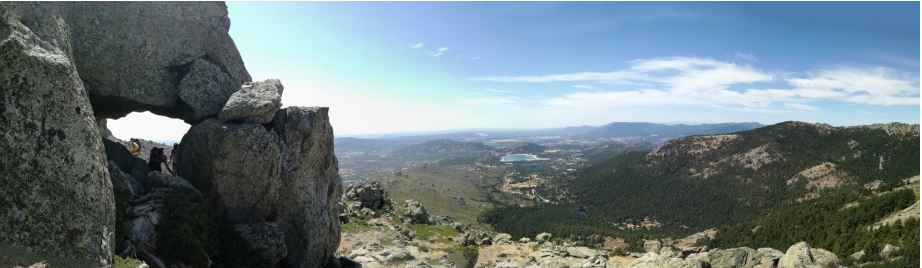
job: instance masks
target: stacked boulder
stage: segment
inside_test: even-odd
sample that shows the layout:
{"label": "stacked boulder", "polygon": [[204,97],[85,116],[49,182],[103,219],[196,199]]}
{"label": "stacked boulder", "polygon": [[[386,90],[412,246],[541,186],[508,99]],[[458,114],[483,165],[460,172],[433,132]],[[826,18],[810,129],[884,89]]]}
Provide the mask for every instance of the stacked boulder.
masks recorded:
{"label": "stacked boulder", "polygon": [[[208,119],[192,127],[182,140],[176,168],[180,176],[187,178],[210,202],[226,223],[233,226],[231,236],[243,240],[234,242],[241,251],[258,253],[246,255],[258,260],[249,259],[241,261],[263,265],[276,265],[285,260],[287,266],[304,267],[325,263],[334,252],[339,242],[339,223],[336,203],[342,191],[336,159],[333,155],[333,135],[326,108],[291,107],[279,110],[283,87],[277,79],[245,84],[231,96],[218,118]],[[285,243],[269,243],[267,237]]]}
{"label": "stacked boulder", "polygon": [[347,185],[344,189],[343,200],[345,209],[343,216],[360,217],[375,217],[384,212],[390,211],[392,204],[382,186],[376,181],[369,181],[367,180]]}

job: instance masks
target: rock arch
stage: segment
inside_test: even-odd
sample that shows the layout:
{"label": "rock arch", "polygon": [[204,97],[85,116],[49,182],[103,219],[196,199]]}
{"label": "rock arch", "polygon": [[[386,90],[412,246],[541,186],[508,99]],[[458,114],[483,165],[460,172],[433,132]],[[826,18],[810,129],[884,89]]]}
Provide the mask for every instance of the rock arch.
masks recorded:
{"label": "rock arch", "polygon": [[[197,130],[216,125],[253,129],[277,139],[266,143],[279,148],[270,152],[279,162],[257,163],[286,173],[273,178],[288,189],[278,189],[274,195],[284,197],[269,208],[289,243],[285,261],[292,267],[314,267],[326,261],[340,240],[335,203],[342,189],[332,148],[332,132],[325,108],[292,107],[279,110],[280,104],[244,101],[243,105],[260,105],[261,117],[237,113],[219,116],[230,98],[251,80],[228,31],[230,26],[226,6],[219,2],[174,3],[154,2],[105,3],[101,2],[1,2],[0,7],[0,153],[0,246],[22,246],[43,254],[52,254],[106,264],[112,259],[115,210],[105,151],[96,119],[122,117],[132,112],[147,111],[188,122]],[[215,208],[238,214],[225,216],[229,224],[262,224],[245,211],[229,209],[220,201],[228,194],[203,188],[202,192],[217,200]],[[227,177],[216,178],[187,165],[182,172],[198,185],[212,185]],[[184,142],[219,137],[214,132],[190,131],[194,135],[183,138]],[[216,150],[197,153],[196,158],[217,159]],[[235,167],[212,167],[211,171],[223,172]],[[255,147],[243,153],[261,153],[262,147]],[[200,161],[189,157],[179,162]]]}

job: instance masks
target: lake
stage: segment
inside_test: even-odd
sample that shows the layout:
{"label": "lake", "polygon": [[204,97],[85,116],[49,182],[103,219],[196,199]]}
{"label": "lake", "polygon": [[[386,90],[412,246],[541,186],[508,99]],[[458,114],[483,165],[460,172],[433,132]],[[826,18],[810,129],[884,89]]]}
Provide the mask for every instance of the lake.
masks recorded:
{"label": "lake", "polygon": [[537,155],[529,154],[505,154],[501,159],[502,162],[509,162],[524,161],[543,160],[543,159],[536,156]]}

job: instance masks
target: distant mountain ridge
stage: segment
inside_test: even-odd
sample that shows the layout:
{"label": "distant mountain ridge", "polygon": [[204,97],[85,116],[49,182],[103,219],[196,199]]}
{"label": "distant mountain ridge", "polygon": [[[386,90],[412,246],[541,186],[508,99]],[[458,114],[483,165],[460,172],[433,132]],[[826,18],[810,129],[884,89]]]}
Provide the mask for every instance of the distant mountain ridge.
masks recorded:
{"label": "distant mountain ridge", "polygon": [[582,136],[599,137],[620,137],[643,136],[660,136],[664,138],[669,138],[681,136],[709,134],[714,134],[729,133],[748,130],[764,126],[756,122],[733,123],[701,124],[663,124],[639,122],[613,122],[593,129],[583,133]]}
{"label": "distant mountain ridge", "polygon": [[346,137],[336,138],[337,146],[342,146],[344,150],[350,150],[372,148],[394,148],[379,142],[384,141],[397,142],[401,146],[410,144],[438,140],[481,141],[492,139],[510,139],[526,137],[549,136],[584,138],[635,138],[630,140],[636,142],[647,142],[660,143],[672,138],[681,136],[694,135],[728,133],[753,129],[764,126],[756,122],[734,123],[697,124],[671,124],[636,122],[615,122],[600,126],[572,126],[561,128],[556,128],[525,130],[494,130],[446,132],[430,134],[411,134],[396,136],[386,136],[370,138]]}

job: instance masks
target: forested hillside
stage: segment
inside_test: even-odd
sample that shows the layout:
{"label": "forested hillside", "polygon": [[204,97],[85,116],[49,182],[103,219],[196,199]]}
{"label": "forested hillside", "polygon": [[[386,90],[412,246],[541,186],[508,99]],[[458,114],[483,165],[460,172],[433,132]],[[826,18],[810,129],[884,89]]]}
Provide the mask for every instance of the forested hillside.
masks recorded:
{"label": "forested hillside", "polygon": [[[812,245],[830,250],[840,256],[863,255],[862,262],[876,261],[882,258],[879,254],[888,243],[901,249],[889,254],[905,257],[892,265],[895,267],[907,267],[919,264],[918,248],[919,242],[918,197],[915,192],[919,186],[917,182],[892,191],[876,193],[866,189],[844,192],[821,198],[815,201],[795,204],[754,220],[731,225],[720,229],[717,236],[710,244],[716,247],[729,247],[745,245],[752,247],[780,247],[791,241],[806,241]],[[881,219],[905,210],[916,217],[906,217],[884,224]],[[906,209],[915,203],[915,209]]]}
{"label": "forested hillside", "polygon": [[[918,125],[895,124],[846,128],[796,122],[785,122],[761,128],[727,135],[691,136],[672,140],[649,152],[634,152],[621,155],[581,170],[576,179],[569,187],[579,200],[570,204],[541,206],[526,208],[501,208],[484,214],[483,219],[503,231],[523,235],[544,231],[566,234],[588,235],[595,233],[637,233],[628,227],[648,222],[646,234],[665,234],[688,233],[703,229],[751,220],[785,207],[815,200],[831,193],[846,191],[877,180],[884,185],[896,185],[900,180],[919,174],[919,142]],[[587,218],[576,218],[574,210],[584,206],[592,215]]]}

